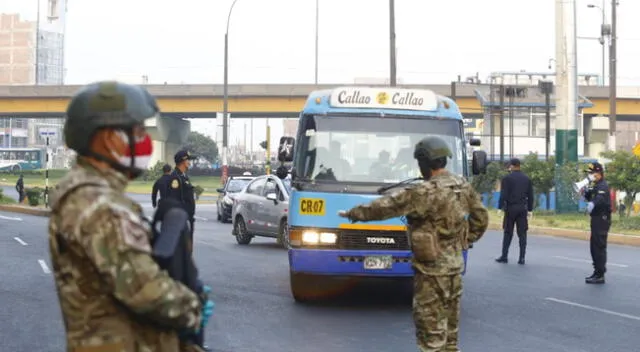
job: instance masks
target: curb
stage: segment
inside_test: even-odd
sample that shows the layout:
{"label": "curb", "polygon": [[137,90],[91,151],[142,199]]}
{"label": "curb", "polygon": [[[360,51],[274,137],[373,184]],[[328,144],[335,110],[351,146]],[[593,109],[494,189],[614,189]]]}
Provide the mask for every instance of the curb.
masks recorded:
{"label": "curb", "polygon": [[[574,239],[586,241],[590,240],[590,232],[581,230],[554,228],[531,226],[529,228],[528,234],[537,235],[544,235]],[[640,247],[640,236],[609,233],[607,242],[613,244],[619,244]],[[502,231],[502,226],[494,223],[490,223],[488,229]]]}
{"label": "curb", "polygon": [[50,213],[50,209],[41,208],[26,206],[18,205],[0,204],[0,211],[3,211],[24,214],[31,215],[35,216],[48,217]]}

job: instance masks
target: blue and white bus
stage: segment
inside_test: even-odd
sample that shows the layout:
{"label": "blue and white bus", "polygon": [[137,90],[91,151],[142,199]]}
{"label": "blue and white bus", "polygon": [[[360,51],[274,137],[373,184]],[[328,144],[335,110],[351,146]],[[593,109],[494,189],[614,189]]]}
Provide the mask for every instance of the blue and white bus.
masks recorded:
{"label": "blue and white bus", "polygon": [[42,169],[45,164],[46,152],[39,148],[0,147],[0,171],[7,172],[18,172],[24,170],[33,170]]}
{"label": "blue and white bus", "polygon": [[[281,162],[293,161],[291,172],[293,191],[290,199],[287,235],[291,291],[296,301],[303,301],[342,292],[352,280],[362,277],[395,278],[412,278],[414,273],[411,264],[411,253],[405,223],[401,218],[363,223],[352,223],[338,216],[338,212],[360,204],[367,203],[385,193],[381,188],[421,176],[413,154],[415,143],[428,136],[439,136],[449,143],[453,156],[446,168],[456,174],[468,176],[471,170],[467,160],[468,147],[464,132],[463,119],[456,102],[429,90],[359,87],[340,87],[335,89],[312,92],[309,96],[299,119],[297,138],[282,137],[279,158]],[[486,154],[482,151],[475,151],[472,166],[476,174],[482,172],[486,166]],[[474,139],[468,144],[479,145],[479,140]]]}

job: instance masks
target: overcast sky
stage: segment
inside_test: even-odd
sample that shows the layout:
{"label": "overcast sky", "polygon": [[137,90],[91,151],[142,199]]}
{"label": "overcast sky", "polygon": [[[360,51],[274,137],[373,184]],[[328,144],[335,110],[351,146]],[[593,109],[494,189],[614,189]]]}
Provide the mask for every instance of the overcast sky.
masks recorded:
{"label": "overcast sky", "polygon": [[[141,76],[148,75],[150,83],[222,83],[224,33],[230,0],[69,0],[66,27],[66,83],[81,84],[96,80],[115,78],[141,83]],[[554,0],[396,0],[396,22],[398,57],[398,78],[405,83],[444,83],[479,72],[482,80],[492,71],[548,71],[549,58],[554,57]],[[314,83],[315,0],[238,0],[232,14],[229,33],[230,50],[229,83]],[[353,83],[355,78],[387,78],[389,69],[388,0],[320,0],[319,83]],[[620,0],[618,15],[618,85],[640,85],[640,20],[640,0]],[[578,36],[598,37],[602,13],[598,8],[586,8],[590,2],[602,6],[602,1],[578,0]],[[579,72],[601,74],[601,45],[595,40],[578,40]],[[0,0],[0,12],[18,11],[27,18],[35,18],[38,0]],[[233,124],[234,131],[242,133],[244,120]],[[274,137],[281,129],[279,123],[273,127]],[[254,131],[265,123],[255,122]],[[605,8],[610,14],[610,0]],[[198,125],[215,125],[203,121]],[[255,144],[263,139],[256,137]]]}

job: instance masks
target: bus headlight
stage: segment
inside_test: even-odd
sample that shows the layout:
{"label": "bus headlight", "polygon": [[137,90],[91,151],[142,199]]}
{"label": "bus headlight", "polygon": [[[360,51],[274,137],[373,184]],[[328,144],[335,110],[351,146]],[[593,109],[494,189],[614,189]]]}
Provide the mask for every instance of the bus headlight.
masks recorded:
{"label": "bus headlight", "polygon": [[335,244],[338,236],[334,233],[325,232],[307,231],[302,232],[302,240],[303,244],[313,245],[324,244]]}

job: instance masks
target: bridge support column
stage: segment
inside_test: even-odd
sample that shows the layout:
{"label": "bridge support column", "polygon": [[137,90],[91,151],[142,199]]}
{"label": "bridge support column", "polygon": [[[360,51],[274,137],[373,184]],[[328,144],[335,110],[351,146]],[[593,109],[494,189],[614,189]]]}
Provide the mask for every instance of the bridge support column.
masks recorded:
{"label": "bridge support column", "polygon": [[150,166],[154,166],[158,161],[175,166],[173,158],[176,152],[186,143],[190,130],[190,122],[186,120],[172,117],[160,116],[146,121],[145,126],[153,140],[153,153]]}
{"label": "bridge support column", "polygon": [[592,158],[601,158],[600,153],[606,151],[607,149],[609,126],[609,118],[605,116],[595,116],[591,118],[591,122],[588,127],[590,128],[585,128],[585,132],[588,132],[588,138],[586,143],[588,147],[588,153],[584,153]]}

